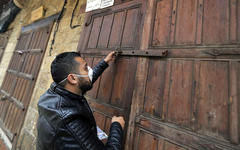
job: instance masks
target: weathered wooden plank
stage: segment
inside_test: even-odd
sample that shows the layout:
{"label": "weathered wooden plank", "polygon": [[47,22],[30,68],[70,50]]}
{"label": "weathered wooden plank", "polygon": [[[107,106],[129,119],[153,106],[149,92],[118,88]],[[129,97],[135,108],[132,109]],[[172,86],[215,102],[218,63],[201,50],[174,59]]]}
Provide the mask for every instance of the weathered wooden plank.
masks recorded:
{"label": "weathered wooden plank", "polygon": [[157,142],[156,138],[151,135],[140,131],[140,135],[138,143],[138,150],[148,150],[146,149],[151,150],[156,150],[157,146]]}
{"label": "weathered wooden plank", "polygon": [[171,22],[172,0],[164,0],[157,2],[156,9],[156,15],[155,19],[153,32],[152,45],[155,46],[165,45],[169,44],[170,36],[170,28]]}
{"label": "weathered wooden plank", "polygon": [[98,17],[94,19],[92,27],[91,32],[88,43],[88,48],[95,48],[97,47],[98,39],[99,35],[101,30],[103,17]]}
{"label": "weathered wooden plank", "polygon": [[135,82],[134,88],[132,101],[131,110],[129,117],[128,127],[127,132],[125,149],[127,150],[131,150],[133,148],[134,142],[134,136],[135,124],[135,120],[136,116],[138,116],[143,109],[143,105],[144,99],[146,82],[143,82],[147,80],[147,76],[148,62],[149,60],[145,58],[138,58],[137,69],[136,73]]}
{"label": "weathered wooden plank", "polygon": [[139,8],[135,8],[137,9],[131,9],[127,11],[126,21],[125,24],[124,29],[123,36],[121,44],[121,47],[129,47],[134,48],[137,40],[139,36],[138,37],[136,33],[139,32],[139,22],[140,20],[139,15],[140,11]]}
{"label": "weathered wooden plank", "polygon": [[231,43],[236,43],[237,41],[237,0],[230,0],[230,36],[229,38],[231,39],[229,39]]}
{"label": "weathered wooden plank", "polygon": [[138,128],[146,130],[151,133],[155,135],[161,136],[170,141],[174,141],[178,145],[183,148],[192,149],[207,150],[205,149],[218,150],[238,150],[240,147],[239,145],[234,145],[230,143],[227,141],[207,136],[206,136],[180,128],[177,126],[170,124],[162,122],[162,121],[155,118],[149,118],[144,116],[140,116],[136,118]]}
{"label": "weathered wooden plank", "polygon": [[197,17],[197,1],[195,0],[178,0],[177,12],[176,29],[176,39],[175,43],[178,44],[194,44],[195,42],[196,29]]}
{"label": "weathered wooden plank", "polygon": [[110,36],[112,25],[114,17],[114,14],[110,14],[105,16],[104,15],[102,27],[100,33],[98,44],[98,46],[96,47],[101,48],[106,48],[108,47],[108,43]]}
{"label": "weathered wooden plank", "polygon": [[238,30],[237,37],[237,42],[240,43],[240,4],[239,0],[237,2],[237,32]]}
{"label": "weathered wooden plank", "polygon": [[231,142],[236,143],[234,144],[239,144],[240,137],[239,136],[240,123],[239,122],[239,108],[240,110],[239,103],[239,92],[238,88],[239,78],[240,73],[239,72],[240,67],[240,63],[238,62],[231,61],[229,65],[230,65],[230,85],[230,95],[229,99],[230,107],[230,117],[229,121],[230,125],[230,136]]}
{"label": "weathered wooden plank", "polygon": [[194,67],[193,72],[193,76],[192,78],[193,82],[191,98],[192,99],[191,108],[191,127],[193,131],[195,131],[197,126],[197,122],[198,106],[198,102],[200,95],[200,91],[196,89],[199,89],[200,81],[199,82],[200,76],[200,65],[201,61],[199,60],[195,60],[194,62],[193,69]]}
{"label": "weathered wooden plank", "polygon": [[165,81],[166,75],[165,77],[166,69],[166,61],[162,61],[158,59],[150,59],[150,61],[148,69],[148,74],[146,86],[146,90],[144,104],[144,112],[146,112],[152,115],[162,117],[162,110],[164,87]]}
{"label": "weathered wooden plank", "polygon": [[100,86],[97,97],[98,99],[104,102],[109,103],[110,101],[112,90],[113,84],[114,84],[113,80],[114,82],[114,78],[116,71],[116,67],[117,67],[115,63],[113,61],[109,66],[104,72],[101,77],[101,81]]}
{"label": "weathered wooden plank", "polygon": [[168,121],[177,123],[179,126],[183,126],[188,127],[190,126],[191,102],[192,84],[193,86],[192,79],[193,67],[193,63],[192,61],[180,60],[172,60],[171,66],[170,85],[168,102],[167,107],[167,118],[166,118]]}
{"label": "weathered wooden plank", "polygon": [[203,43],[206,44],[225,44],[229,42],[228,40],[229,32],[229,0],[210,0],[212,1],[207,0],[209,1],[204,1],[204,11],[203,30]]}
{"label": "weathered wooden plank", "polygon": [[120,47],[122,36],[123,31],[123,27],[125,23],[126,12],[124,11],[119,12],[115,13],[114,17],[113,26],[112,24],[111,34],[109,39],[109,43],[108,47],[111,48],[113,48]]}
{"label": "weathered wooden plank", "polygon": [[196,44],[202,44],[202,34],[203,30],[202,32],[203,22],[203,0],[198,0],[197,13],[197,22],[196,26],[197,24],[196,33]]}
{"label": "weathered wooden plank", "polygon": [[227,61],[202,61],[200,65],[200,70],[199,87],[195,90],[199,90],[198,105],[198,112],[197,116],[198,124],[198,132],[204,134],[212,136],[222,137],[223,138],[228,139],[229,135],[229,122],[228,124],[229,118],[229,108],[228,104],[229,94],[228,89],[229,91],[229,78],[228,80],[229,72],[229,67]]}
{"label": "weathered wooden plank", "polygon": [[166,69],[165,82],[164,89],[163,104],[163,109],[162,118],[164,121],[167,116],[168,105],[169,97],[170,89],[171,79],[170,81],[171,73],[171,69],[172,71],[171,66],[171,60],[167,60]]}
{"label": "weathered wooden plank", "polygon": [[136,58],[131,58],[125,57],[127,58],[119,58],[116,62],[116,67],[117,65],[113,88],[111,99],[111,103],[112,105],[117,106],[121,108],[130,108],[133,90],[135,81],[136,63]]}
{"label": "weathered wooden plank", "polygon": [[178,0],[173,0],[172,8],[171,17],[170,31],[169,35],[170,33],[170,37],[169,41],[170,43],[168,44],[173,45],[175,44],[176,28],[176,25],[177,11]]}
{"label": "weathered wooden plank", "polygon": [[8,69],[7,72],[11,73],[19,77],[24,78],[29,80],[33,80],[34,78],[32,74],[29,74],[21,72],[18,73],[18,71],[10,69]]}

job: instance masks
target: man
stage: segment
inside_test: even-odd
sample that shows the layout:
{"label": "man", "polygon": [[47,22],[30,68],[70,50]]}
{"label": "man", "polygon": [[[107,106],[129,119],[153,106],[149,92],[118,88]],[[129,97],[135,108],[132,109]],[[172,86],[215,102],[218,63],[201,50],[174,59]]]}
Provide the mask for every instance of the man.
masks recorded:
{"label": "man", "polygon": [[107,67],[109,62],[114,59],[115,52],[110,53],[92,69],[88,67],[86,61],[80,57],[80,54],[75,52],[67,52],[57,55],[51,65],[51,74],[54,81],[51,86],[40,98],[38,105],[39,116],[37,126],[38,135],[37,142],[37,149],[40,150],[101,150],[105,149],[110,150],[117,150],[121,149],[123,128],[125,123],[123,117],[113,117],[108,138],[106,145],[104,145],[97,135],[97,129],[95,120],[88,104],[84,96],[84,93],[91,89],[93,84]]}

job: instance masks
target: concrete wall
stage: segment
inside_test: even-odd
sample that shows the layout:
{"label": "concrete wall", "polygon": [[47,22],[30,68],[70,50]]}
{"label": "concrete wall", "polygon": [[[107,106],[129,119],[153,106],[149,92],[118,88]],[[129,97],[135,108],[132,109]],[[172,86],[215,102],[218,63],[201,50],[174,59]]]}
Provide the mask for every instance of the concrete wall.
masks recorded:
{"label": "concrete wall", "polygon": [[[23,127],[20,134],[17,145],[17,149],[28,150],[35,149],[36,135],[37,137],[36,126],[36,122],[38,117],[37,104],[39,98],[49,87],[52,82],[50,71],[50,64],[57,54],[68,51],[76,51],[84,19],[84,15],[86,0],[80,0],[79,4],[75,13],[73,25],[80,24],[81,26],[74,29],[70,29],[70,22],[73,9],[76,3],[76,0],[68,0],[65,11],[59,25],[59,28],[55,38],[55,43],[53,47],[52,55],[49,57],[49,50],[53,35],[54,27],[53,27],[51,35],[40,70],[36,83],[32,96],[31,100],[24,123]],[[32,23],[30,20],[31,15],[31,11],[43,5],[46,11],[45,18],[59,12],[63,6],[64,0],[31,0],[26,2],[24,5],[25,6],[17,16],[15,20],[11,25],[11,28],[13,28],[13,31],[11,35],[4,54],[0,66],[0,86],[3,80],[9,63],[14,50],[17,43],[17,39],[19,36],[21,31],[21,27]]]}

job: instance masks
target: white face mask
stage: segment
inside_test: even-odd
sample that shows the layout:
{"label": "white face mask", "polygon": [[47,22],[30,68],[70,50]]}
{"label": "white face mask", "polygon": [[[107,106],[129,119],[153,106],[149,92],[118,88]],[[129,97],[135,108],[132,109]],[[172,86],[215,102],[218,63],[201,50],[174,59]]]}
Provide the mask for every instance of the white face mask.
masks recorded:
{"label": "white face mask", "polygon": [[92,82],[93,76],[93,71],[91,67],[89,65],[88,67],[88,76],[91,82]]}
{"label": "white face mask", "polygon": [[[89,78],[92,83],[93,75],[93,71],[91,67],[89,66],[87,66],[88,70],[88,75],[72,74],[75,75],[78,77],[89,77]],[[57,84],[60,84],[67,80],[67,78],[64,79]]]}

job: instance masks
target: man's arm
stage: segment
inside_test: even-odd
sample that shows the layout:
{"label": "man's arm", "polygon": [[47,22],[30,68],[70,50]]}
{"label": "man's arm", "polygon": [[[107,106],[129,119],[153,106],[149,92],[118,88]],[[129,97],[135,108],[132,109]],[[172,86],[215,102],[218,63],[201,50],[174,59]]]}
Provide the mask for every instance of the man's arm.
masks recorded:
{"label": "man's arm", "polygon": [[113,60],[114,60],[115,56],[115,52],[113,52],[115,51],[111,52],[102,60],[93,68],[93,75],[92,84],[94,83],[103,72],[108,66],[108,63]]}
{"label": "man's arm", "polygon": [[122,128],[120,123],[118,122],[113,122],[111,125],[110,132],[107,143],[104,147],[104,144],[98,138],[95,132],[95,130],[91,129],[86,123],[86,122],[80,119],[82,117],[77,117],[72,119],[68,122],[65,122],[66,127],[82,148],[86,150],[119,150],[121,149],[122,137]]}

